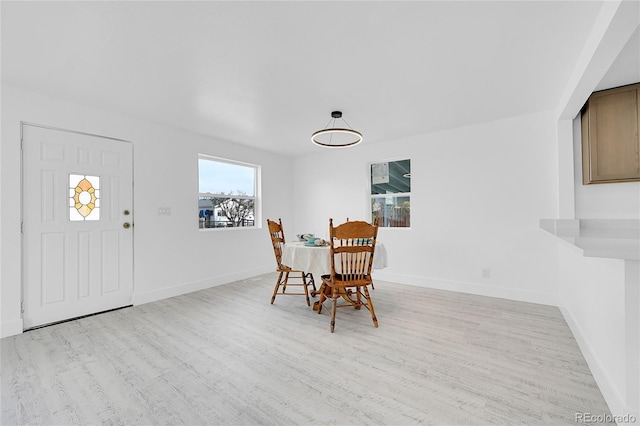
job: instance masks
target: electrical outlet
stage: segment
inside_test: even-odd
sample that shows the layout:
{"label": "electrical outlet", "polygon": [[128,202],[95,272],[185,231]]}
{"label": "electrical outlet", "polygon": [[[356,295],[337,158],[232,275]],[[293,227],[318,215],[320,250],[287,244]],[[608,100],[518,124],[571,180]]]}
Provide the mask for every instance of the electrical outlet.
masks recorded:
{"label": "electrical outlet", "polygon": [[490,278],[491,274],[491,270],[488,268],[483,268],[482,271],[482,278]]}

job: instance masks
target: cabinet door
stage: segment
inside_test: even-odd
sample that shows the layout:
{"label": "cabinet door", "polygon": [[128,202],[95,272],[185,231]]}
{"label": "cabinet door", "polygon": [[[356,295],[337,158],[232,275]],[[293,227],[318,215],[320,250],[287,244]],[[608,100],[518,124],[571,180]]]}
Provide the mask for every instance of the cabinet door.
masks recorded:
{"label": "cabinet door", "polygon": [[640,140],[638,135],[640,110],[638,93],[640,85],[633,85],[615,89],[594,93],[589,100],[587,108],[583,117],[583,156],[584,164],[583,171],[584,183],[593,183],[640,180]]}

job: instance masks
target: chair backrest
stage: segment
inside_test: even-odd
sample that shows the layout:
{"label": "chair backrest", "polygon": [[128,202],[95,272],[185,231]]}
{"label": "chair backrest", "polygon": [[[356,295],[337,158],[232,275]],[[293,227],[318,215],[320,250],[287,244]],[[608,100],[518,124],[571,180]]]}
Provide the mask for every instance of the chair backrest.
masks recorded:
{"label": "chair backrest", "polygon": [[369,282],[371,273],[378,230],[378,220],[372,224],[362,221],[348,221],[334,228],[332,219],[330,219],[329,230],[331,261],[331,277],[339,277],[340,281],[357,285]]}
{"label": "chair backrest", "polygon": [[285,243],[285,237],[281,219],[279,218],[277,222],[267,219],[267,223],[271,239],[278,268],[281,268],[281,262],[283,247]]}

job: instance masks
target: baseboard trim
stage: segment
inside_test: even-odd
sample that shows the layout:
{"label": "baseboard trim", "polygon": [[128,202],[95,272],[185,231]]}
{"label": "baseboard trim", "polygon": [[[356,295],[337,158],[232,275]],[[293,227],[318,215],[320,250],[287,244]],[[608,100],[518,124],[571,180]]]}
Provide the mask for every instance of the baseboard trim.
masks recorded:
{"label": "baseboard trim", "polygon": [[613,416],[637,415],[637,413],[631,412],[624,402],[624,398],[620,395],[603,365],[593,349],[587,337],[569,310],[561,306],[560,310],[572,333],[577,343],[606,402]]}
{"label": "baseboard trim", "polygon": [[193,292],[198,291],[217,286],[222,285],[275,271],[273,267],[259,268],[244,270],[229,274],[207,278],[207,279],[174,285],[146,292],[134,293],[132,302],[134,306],[152,302]]}
{"label": "baseboard trim", "polygon": [[380,270],[375,270],[373,274],[373,278],[385,281],[416,286],[421,287],[452,291],[483,296],[493,297],[552,306],[559,306],[557,296],[547,294],[518,289],[513,289],[483,284],[416,276],[403,275],[399,274],[389,274]]}

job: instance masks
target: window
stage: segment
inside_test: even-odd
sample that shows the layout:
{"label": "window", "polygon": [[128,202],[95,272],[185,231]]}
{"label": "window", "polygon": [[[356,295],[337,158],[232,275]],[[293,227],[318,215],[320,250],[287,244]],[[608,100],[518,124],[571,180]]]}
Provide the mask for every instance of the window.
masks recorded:
{"label": "window", "polygon": [[199,188],[198,211],[199,229],[219,228],[255,227],[258,215],[258,196],[259,166],[211,157],[204,155],[199,155],[198,160]]}
{"label": "window", "polygon": [[370,169],[370,199],[372,220],[379,218],[381,227],[410,227],[411,169],[410,159],[405,160],[385,162],[371,164]]}
{"label": "window", "polygon": [[69,217],[70,221],[75,221],[100,220],[100,180],[99,176],[94,176],[74,174],[69,174]]}

